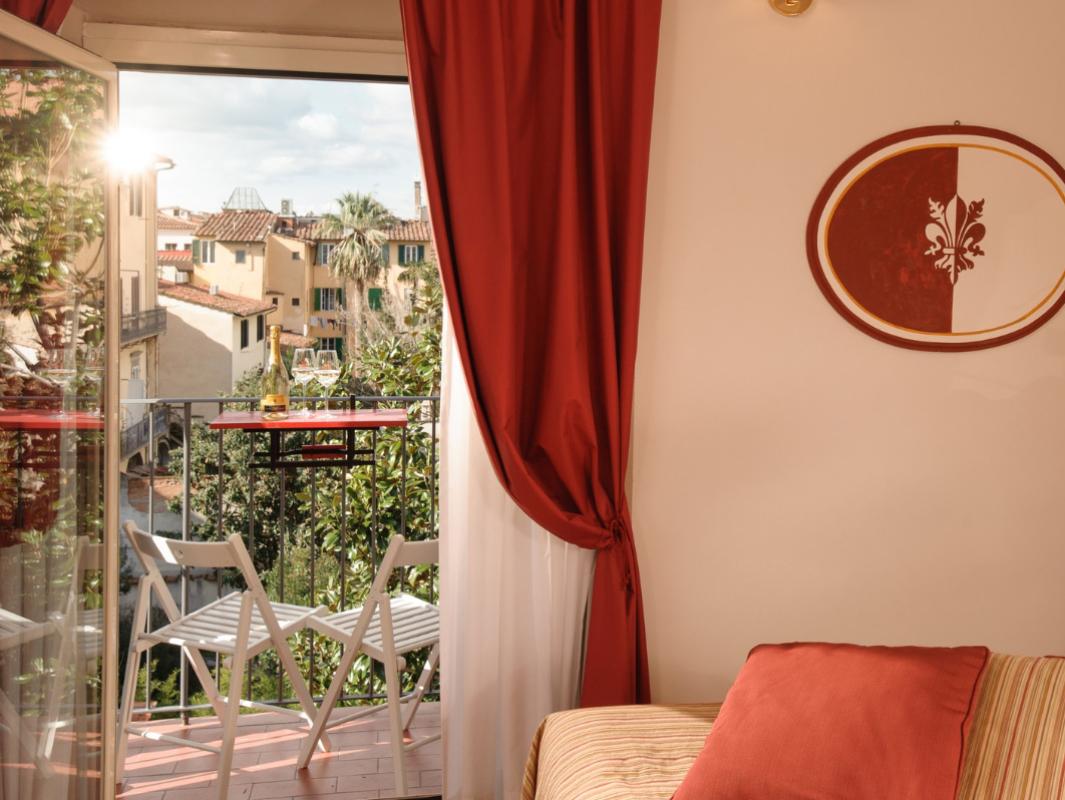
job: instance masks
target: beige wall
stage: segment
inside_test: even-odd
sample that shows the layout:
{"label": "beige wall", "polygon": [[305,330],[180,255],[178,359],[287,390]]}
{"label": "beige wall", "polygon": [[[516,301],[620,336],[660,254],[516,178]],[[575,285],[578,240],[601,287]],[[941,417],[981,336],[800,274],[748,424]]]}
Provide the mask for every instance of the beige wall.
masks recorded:
{"label": "beige wall", "polygon": [[1019,342],[983,352],[956,354],[916,353],[881,344],[852,328],[824,301],[811,276],[804,252],[804,225],[815,196],[832,170],[856,149],[887,133],[911,126],[961,121],[1009,129],[1065,160],[1065,111],[1056,99],[1065,57],[1059,42],[1065,9],[1057,0],[1030,0],[1018,6],[988,0],[894,0],[882,3],[817,0],[806,17],[785,20],[760,0],[665,0],[652,150],[633,452],[633,504],[647,615],[654,698],[663,702],[721,698],[751,646],[759,642],[803,639],[932,644],[984,643],[999,650],[1036,654],[1065,652],[1065,523],[1059,502],[1065,473],[1065,314]]}
{"label": "beige wall", "polygon": [[[312,256],[312,249],[302,240],[270,234],[267,239],[266,276],[266,287],[269,292],[277,292],[279,313],[270,314],[270,324],[281,324],[284,330],[301,333],[308,317],[311,300],[307,285],[307,277],[310,270],[309,260]],[[292,298],[298,298],[300,306],[293,306]],[[292,258],[293,252],[299,255],[298,261]]]}
{"label": "beige wall", "polygon": [[[220,290],[253,299],[264,299],[266,290],[264,257],[265,247],[262,242],[242,243],[218,241],[215,246],[214,261],[210,263],[198,263],[194,267],[192,283],[197,286],[208,288],[212,285],[218,285]],[[237,250],[245,250],[245,263],[239,265],[236,261]]]}
{"label": "beige wall", "polygon": [[235,382],[248,370],[259,367],[264,363],[265,341],[257,341],[255,316],[249,318],[249,346],[242,350],[240,346],[240,319],[230,314],[161,296],[159,304],[168,308],[167,333],[159,339],[159,359],[163,367],[158,377],[159,395],[166,397],[205,397],[231,391]]}
{"label": "beige wall", "polygon": [[140,215],[130,214],[130,181],[137,178],[129,178],[119,183],[119,254],[120,270],[123,287],[123,314],[130,308],[130,295],[133,274],[139,277],[139,306],[141,311],[153,308],[156,304],[156,254],[155,250],[156,228],[156,174],[154,170],[147,170],[139,176],[143,183],[143,197]]}

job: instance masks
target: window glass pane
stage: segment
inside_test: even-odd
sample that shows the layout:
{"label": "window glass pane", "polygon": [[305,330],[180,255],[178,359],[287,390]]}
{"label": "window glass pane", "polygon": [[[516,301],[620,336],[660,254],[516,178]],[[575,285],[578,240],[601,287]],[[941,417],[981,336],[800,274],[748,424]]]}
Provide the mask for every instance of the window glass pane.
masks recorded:
{"label": "window glass pane", "polygon": [[106,118],[106,84],[88,73],[60,66],[46,56],[0,37],[0,181],[3,190],[4,221],[0,237],[0,284],[0,424],[0,615],[9,634],[0,638],[0,797],[100,799],[101,738],[101,701],[103,641],[104,444],[105,332],[105,299],[108,253],[105,241],[105,173],[100,151]]}

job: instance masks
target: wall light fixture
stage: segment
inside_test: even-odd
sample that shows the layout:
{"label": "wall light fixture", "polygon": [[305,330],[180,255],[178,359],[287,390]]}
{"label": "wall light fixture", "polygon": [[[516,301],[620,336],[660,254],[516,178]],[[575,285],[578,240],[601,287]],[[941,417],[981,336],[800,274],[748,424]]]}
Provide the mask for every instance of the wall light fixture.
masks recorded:
{"label": "wall light fixture", "polygon": [[807,10],[811,5],[813,0],[769,0],[771,6],[779,13],[786,16],[795,16],[800,14]]}

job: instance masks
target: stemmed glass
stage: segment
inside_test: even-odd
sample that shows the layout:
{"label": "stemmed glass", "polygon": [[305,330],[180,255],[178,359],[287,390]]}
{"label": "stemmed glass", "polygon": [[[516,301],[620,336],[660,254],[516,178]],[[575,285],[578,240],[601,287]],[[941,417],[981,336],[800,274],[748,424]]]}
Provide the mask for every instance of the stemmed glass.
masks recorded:
{"label": "stemmed glass", "polygon": [[69,393],[71,385],[76,377],[75,356],[74,351],[68,347],[46,351],[45,364],[41,371],[43,375],[60,387],[58,418],[66,418],[71,416],[66,410],[66,399]]}
{"label": "stemmed glass", "polygon": [[[294,352],[291,371],[293,379],[300,385],[302,393],[306,396],[308,384],[315,379],[315,354],[313,348],[297,348]],[[303,410],[296,415],[304,417],[310,416],[310,400],[307,399]]]}
{"label": "stemmed glass", "polygon": [[329,392],[331,388],[339,379],[341,370],[339,359],[335,350],[318,350],[314,375],[326,391],[325,402],[325,416],[333,416],[329,403]]}
{"label": "stemmed glass", "polygon": [[101,416],[103,412],[102,384],[104,376],[105,350],[104,345],[90,345],[85,348],[84,378],[91,384],[91,394],[89,399],[91,406],[90,413],[94,416]]}

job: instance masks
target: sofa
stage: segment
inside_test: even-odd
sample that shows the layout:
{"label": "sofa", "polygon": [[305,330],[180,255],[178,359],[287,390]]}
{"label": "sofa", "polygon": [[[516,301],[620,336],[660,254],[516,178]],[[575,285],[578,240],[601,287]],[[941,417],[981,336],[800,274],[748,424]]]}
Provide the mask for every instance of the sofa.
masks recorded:
{"label": "sofa", "polygon": [[[535,734],[526,768],[522,800],[645,800],[669,798],[682,781],[712,729],[721,704],[604,707],[560,712],[547,716]],[[992,653],[981,681],[960,776],[958,800],[1039,800],[1065,797],[1065,659],[1054,657],[1023,657]]]}

